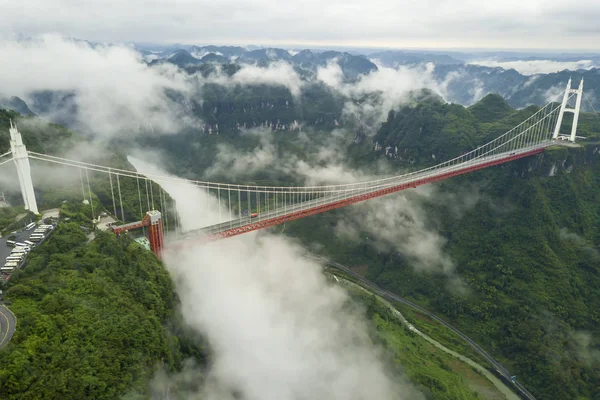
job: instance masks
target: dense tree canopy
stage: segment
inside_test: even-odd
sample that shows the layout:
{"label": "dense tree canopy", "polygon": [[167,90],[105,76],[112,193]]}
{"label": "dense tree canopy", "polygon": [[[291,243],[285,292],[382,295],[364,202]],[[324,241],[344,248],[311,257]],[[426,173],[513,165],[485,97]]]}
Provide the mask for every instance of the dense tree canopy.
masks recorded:
{"label": "dense tree canopy", "polygon": [[[600,391],[600,359],[590,355],[598,354],[600,331],[600,257],[597,249],[600,244],[600,161],[597,145],[591,144],[580,148],[550,148],[540,155],[474,173],[437,184],[437,193],[451,196],[450,202],[434,197],[423,200],[429,219],[447,242],[443,249],[451,258],[460,279],[468,285],[468,296],[451,290],[452,282],[441,274],[417,271],[401,253],[383,250],[366,232],[361,243],[349,242],[338,236],[335,228],[340,220],[351,218],[345,209],[291,223],[285,231],[309,243],[319,243],[319,248],[338,261],[367,270],[367,277],[396,292],[408,296],[441,313],[499,358],[539,399],[592,398]],[[403,158],[386,156],[383,148],[377,152],[395,165],[415,167],[432,164],[431,154],[438,155],[437,161],[461,152],[478,136],[477,143],[498,135],[536,111],[535,106],[507,115],[498,99],[488,98],[470,109],[485,117],[480,120],[461,107],[438,104],[425,104],[393,112],[376,137],[380,144],[397,145]],[[456,213],[456,204],[462,205],[473,195],[464,189],[477,188],[477,201],[460,213]],[[584,115],[589,136],[599,135],[596,116]],[[485,107],[492,107],[495,111],[485,114]],[[451,151],[444,155],[439,149]]]}
{"label": "dense tree canopy", "polygon": [[125,239],[119,240],[111,234],[100,234],[90,245],[85,245],[87,238],[76,223],[64,223],[52,237],[32,254],[25,269],[13,276],[7,295],[12,310],[18,318],[18,329],[6,349],[0,352],[0,384],[3,399],[75,398],[113,399],[133,389],[143,394],[157,366],[163,363],[169,371],[179,368],[184,357],[199,353],[166,327],[172,323],[176,300],[168,273],[152,254],[136,244]]}

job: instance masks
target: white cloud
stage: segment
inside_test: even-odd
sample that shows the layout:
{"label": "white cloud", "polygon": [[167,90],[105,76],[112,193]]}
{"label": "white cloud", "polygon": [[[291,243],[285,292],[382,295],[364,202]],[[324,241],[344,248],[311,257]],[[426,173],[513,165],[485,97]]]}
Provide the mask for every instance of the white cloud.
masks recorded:
{"label": "white cloud", "polygon": [[327,85],[335,89],[341,89],[344,76],[342,69],[339,64],[337,59],[333,59],[329,60],[326,67],[318,67],[317,72],[317,78],[323,82]]}
{"label": "white cloud", "polygon": [[[0,193],[7,195],[15,193],[21,193],[16,168],[13,161],[11,161],[0,166]],[[4,157],[0,159],[0,163],[2,163],[10,157]]]}
{"label": "white cloud", "polygon": [[[417,270],[444,274],[451,278],[451,287],[464,295],[466,287],[455,274],[455,264],[445,251],[446,239],[436,231],[436,227],[428,217],[423,207],[423,200],[434,201],[440,201],[447,196],[430,186],[425,186],[412,191],[393,195],[371,200],[348,208],[348,217],[339,221],[336,227],[336,232],[341,238],[358,242],[364,242],[368,236],[368,242],[373,244],[379,251],[392,252],[397,252],[410,260],[413,267]],[[465,207],[471,207],[478,199],[472,195],[464,199]],[[458,214],[464,210],[451,210]]]}
{"label": "white cloud", "polygon": [[229,144],[223,143],[217,144],[217,153],[215,161],[205,173],[206,177],[210,177],[219,174],[224,174],[235,181],[240,177],[247,177],[251,175],[264,170],[268,167],[273,167],[281,169],[280,164],[282,161],[278,159],[272,133],[269,129],[256,128],[248,130],[242,132],[242,135],[246,135],[258,138],[259,144],[255,147],[250,149],[239,150]]}
{"label": "white cloud", "polygon": [[179,126],[176,106],[164,94],[167,89],[186,92],[188,88],[185,77],[172,66],[164,65],[157,68],[147,68],[136,52],[124,46],[100,46],[93,48],[82,42],[75,42],[56,35],[45,35],[30,41],[0,41],[0,53],[7,62],[0,63],[0,91],[6,95],[14,95],[27,99],[33,91],[48,90],[74,93],[79,125],[82,129],[102,135],[133,134],[142,126],[168,132]]}
{"label": "white cloud", "polygon": [[437,90],[439,94],[441,94],[444,99],[452,98],[454,93],[451,85],[456,84],[457,81],[471,97],[465,101],[466,105],[472,104],[480,100],[486,94],[484,84],[480,79],[468,76],[468,72],[464,69],[452,71],[445,76],[443,81],[438,82]]}
{"label": "white cloud", "polygon": [[[0,51],[8,62],[0,64],[0,95],[22,97],[33,107],[32,92],[47,91],[73,94],[66,103],[61,105],[53,99],[49,112],[43,111],[41,115],[52,120],[63,118],[75,129],[101,136],[130,135],[152,132],[168,133],[176,132],[185,126],[198,126],[199,122],[191,113],[189,98],[198,96],[199,90],[205,83],[214,83],[230,87],[237,85],[280,85],[288,88],[294,96],[299,96],[303,82],[290,64],[283,62],[277,62],[264,67],[245,65],[231,77],[219,71],[205,79],[200,75],[189,76],[173,65],[166,63],[148,67],[138,53],[126,46],[108,45],[91,46],[84,42],[73,41],[58,35],[44,35],[32,40],[18,40],[13,38],[0,41]],[[167,95],[168,91],[177,93],[182,99],[173,100]]]}
{"label": "white cloud", "polygon": [[275,172],[284,173],[302,180],[305,185],[310,186],[328,184],[335,184],[352,183],[374,179],[379,175],[389,172],[384,165],[375,164],[374,171],[361,171],[348,168],[345,161],[345,149],[354,138],[353,134],[343,129],[336,129],[320,138],[318,143],[314,143],[304,132],[288,134],[288,142],[302,146],[304,150],[301,155],[285,152],[275,145],[275,133],[269,129],[255,128],[242,131],[242,135],[246,135],[258,138],[258,144],[252,148],[245,148],[239,149],[229,144],[221,144],[217,146],[217,152],[215,161],[205,173],[206,179],[218,175],[223,175],[236,182],[241,178],[248,178],[260,172]]}
{"label": "white cloud", "polygon": [[[363,315],[349,304],[348,296],[341,288],[327,283],[318,264],[303,257],[304,249],[280,236],[250,234],[165,254],[166,263],[175,279],[184,317],[190,327],[205,336],[210,344],[212,362],[206,375],[206,382],[199,391],[189,395],[214,400],[238,398],[233,393],[247,400],[292,400],[314,398],[340,399],[423,399],[422,395],[399,377],[390,377],[382,361],[380,349],[371,342]],[[184,204],[187,198],[196,198],[193,188],[173,192],[166,188],[177,202],[183,220],[195,220],[208,211],[202,203]],[[163,373],[152,388],[154,393],[163,393],[170,384]],[[186,369],[184,377],[174,377],[174,385],[198,376]]]}
{"label": "white cloud", "polygon": [[408,390],[389,378],[380,359],[380,353],[370,340],[362,317],[346,307],[347,296],[341,289],[327,284],[318,265],[301,257],[302,249],[278,237],[266,236],[259,240],[251,234],[210,244],[167,258],[167,263],[175,276],[184,316],[189,324],[209,339],[213,355],[204,396],[208,399],[225,399],[233,391],[241,392],[246,399],[293,400],[307,398],[350,399],[404,399]]}
{"label": "white cloud", "polygon": [[[454,271],[455,265],[445,251],[446,239],[436,231],[436,226],[428,217],[423,207],[423,201],[436,202],[448,205],[448,210],[458,218],[468,209],[478,202],[479,196],[476,189],[457,195],[440,192],[431,186],[424,186],[417,190],[371,200],[347,208],[347,218],[339,222],[336,227],[337,234],[346,239],[362,242],[364,238],[359,233],[367,232],[376,248],[381,251],[398,252],[409,258],[416,269],[445,274],[452,279],[453,288],[463,291],[464,287],[456,277]],[[310,147],[310,138],[301,136],[300,140],[305,142],[306,159],[301,159],[292,154],[280,154],[273,141],[273,133],[265,130],[252,130],[249,134],[259,137],[259,145],[252,149],[237,150],[231,146],[221,146],[213,167],[209,170],[209,174],[224,174],[234,180],[261,172],[269,171],[288,174],[308,185],[338,184],[362,182],[401,173],[397,170],[391,171],[386,163],[377,164],[369,171],[352,169],[347,165],[344,150],[352,139],[348,132],[340,129],[333,131],[325,140],[316,147]]]}
{"label": "white cloud", "polygon": [[569,331],[569,335],[576,354],[579,359],[584,361],[588,366],[592,364],[600,364],[600,352],[594,344],[595,342],[594,338],[590,332],[582,331]]}
{"label": "white cloud", "polygon": [[[192,218],[180,218],[181,230],[185,231],[197,229],[214,224],[229,220],[229,209],[223,204],[219,205],[218,200],[205,190],[201,189],[190,184],[183,184],[179,182],[165,181],[158,181],[162,188],[176,200],[177,209],[182,210],[197,210],[202,209]],[[156,154],[151,154],[147,152],[138,152],[133,156],[129,156],[128,160],[134,167],[138,171],[143,171],[143,173],[169,178],[177,178],[157,167],[160,157]],[[144,160],[154,160],[150,162]]]}
{"label": "white cloud", "polygon": [[[542,96],[543,96],[544,102],[559,101],[563,100],[562,99],[557,97],[558,96],[566,89],[563,85],[556,85],[549,88],[545,91],[544,92]],[[541,89],[539,89],[535,91],[539,91]]]}
{"label": "white cloud", "polygon": [[361,75],[357,82],[344,82],[341,68],[337,62],[333,61],[326,66],[318,69],[317,78],[349,98],[345,104],[343,113],[345,117],[350,119],[368,133],[374,133],[386,119],[390,110],[396,108],[407,101],[411,92],[425,88],[431,89],[442,96],[447,95],[447,86],[445,82],[438,83],[433,75],[435,65],[431,63],[413,66],[401,66],[394,68],[378,66],[378,70],[365,75]]}
{"label": "white cloud", "polygon": [[221,56],[223,56],[224,55],[220,52],[212,52],[203,50],[201,51],[192,51],[191,54],[194,57],[198,59],[201,59],[207,55],[213,54]]}
{"label": "white cloud", "polygon": [[290,64],[286,62],[279,61],[270,63],[267,67],[263,67],[252,65],[245,65],[231,77],[221,74],[212,74],[207,81],[225,86],[240,85],[279,85],[288,88],[293,96],[298,97],[303,83],[298,75]]}
{"label": "white cloud", "polygon": [[569,61],[538,60],[524,61],[507,61],[485,60],[476,60],[469,63],[472,64],[493,67],[500,67],[506,69],[514,69],[524,75],[547,74],[567,70],[575,71],[581,69],[585,69],[587,70],[600,67],[600,65],[591,60]]}

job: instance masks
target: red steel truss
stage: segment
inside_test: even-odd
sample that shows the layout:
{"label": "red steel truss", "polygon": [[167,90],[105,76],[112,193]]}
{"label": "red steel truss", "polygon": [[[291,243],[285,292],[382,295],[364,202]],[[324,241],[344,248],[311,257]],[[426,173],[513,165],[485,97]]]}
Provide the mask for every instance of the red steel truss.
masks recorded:
{"label": "red steel truss", "polygon": [[148,238],[150,243],[150,247],[154,254],[160,259],[161,259],[165,244],[162,223],[161,212],[154,210],[148,212],[141,221],[140,221],[118,226],[111,226],[112,231],[117,235],[127,232],[130,230],[138,229],[144,227],[148,227]]}
{"label": "red steel truss", "polygon": [[147,215],[140,221],[139,221],[131,223],[118,226],[111,226],[111,230],[117,235],[119,235],[130,230],[138,229],[144,227],[149,226],[150,224],[150,220],[148,215]]}
{"label": "red steel truss", "polygon": [[255,222],[244,226],[238,227],[214,234],[205,236],[201,236],[196,239],[176,242],[169,244],[168,249],[175,249],[203,242],[211,241],[230,237],[284,223],[324,212],[360,202],[426,184],[447,179],[453,177],[489,167],[501,164],[543,152],[544,148],[540,148],[531,151],[517,154],[494,160],[484,163],[470,166],[422,179],[392,187],[379,190],[330,203],[276,217],[269,219]]}

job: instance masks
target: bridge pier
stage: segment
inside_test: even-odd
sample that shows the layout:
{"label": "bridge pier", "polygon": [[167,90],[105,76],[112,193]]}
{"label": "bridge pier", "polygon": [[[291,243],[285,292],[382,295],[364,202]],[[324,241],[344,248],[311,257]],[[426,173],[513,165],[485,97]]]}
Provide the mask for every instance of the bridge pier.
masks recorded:
{"label": "bridge pier", "polygon": [[128,232],[128,231],[144,227],[148,227],[148,238],[150,243],[150,247],[153,253],[160,259],[162,258],[162,253],[165,247],[163,227],[162,226],[162,213],[156,210],[152,210],[147,212],[143,219],[140,221],[117,226],[111,226],[111,230],[117,235]]}
{"label": "bridge pier", "polygon": [[149,240],[151,249],[157,258],[161,259],[164,248],[164,235],[162,225],[162,217],[159,211],[154,210],[147,212],[147,216],[149,220]]}

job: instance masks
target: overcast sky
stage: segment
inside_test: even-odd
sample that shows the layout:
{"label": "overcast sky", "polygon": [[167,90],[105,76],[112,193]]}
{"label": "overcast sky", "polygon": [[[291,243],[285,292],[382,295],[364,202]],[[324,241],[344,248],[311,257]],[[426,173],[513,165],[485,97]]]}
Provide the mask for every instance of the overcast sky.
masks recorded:
{"label": "overcast sky", "polygon": [[317,45],[330,46],[337,45],[379,47],[464,48],[507,48],[600,50],[600,0],[580,0],[573,2],[558,0],[269,0],[28,0],[0,0],[0,33],[6,35],[18,32],[28,36],[49,32],[56,32],[93,41],[144,42],[199,44]]}

